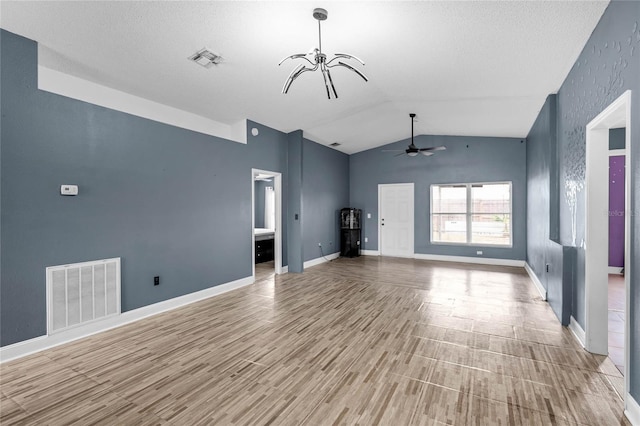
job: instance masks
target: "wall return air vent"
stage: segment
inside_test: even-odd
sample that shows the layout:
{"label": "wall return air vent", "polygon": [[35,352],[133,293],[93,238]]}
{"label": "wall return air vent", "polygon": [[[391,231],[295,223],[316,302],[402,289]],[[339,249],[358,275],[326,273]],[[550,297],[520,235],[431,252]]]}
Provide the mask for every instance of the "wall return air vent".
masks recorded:
{"label": "wall return air vent", "polygon": [[224,60],[221,56],[213,52],[209,48],[204,48],[187,58],[190,60],[206,68],[210,68],[214,65],[220,64]]}
{"label": "wall return air vent", "polygon": [[48,267],[46,269],[47,319],[47,330],[49,335],[58,332],[87,323],[101,320],[114,315],[119,315],[121,311],[120,287],[121,283],[120,270],[120,258],[115,258],[88,262]]}

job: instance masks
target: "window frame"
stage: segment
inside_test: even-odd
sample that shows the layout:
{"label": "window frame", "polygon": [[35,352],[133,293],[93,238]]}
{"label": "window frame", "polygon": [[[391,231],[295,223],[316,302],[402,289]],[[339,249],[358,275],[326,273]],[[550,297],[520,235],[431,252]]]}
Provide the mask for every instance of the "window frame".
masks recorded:
{"label": "window frame", "polygon": [[[434,245],[461,246],[489,247],[502,248],[513,248],[513,181],[498,181],[496,182],[482,182],[460,183],[434,184],[430,184],[430,194],[429,231],[430,243]],[[472,224],[473,216],[478,214],[472,211],[472,188],[479,185],[509,185],[509,212],[498,213],[501,214],[508,214],[510,218],[510,223],[509,244],[476,243],[472,243],[473,233]],[[434,241],[434,230],[433,221],[434,215],[464,215],[466,218],[466,242],[456,242]],[[440,212],[434,213],[434,187],[466,187],[466,212],[462,213],[456,212]]]}

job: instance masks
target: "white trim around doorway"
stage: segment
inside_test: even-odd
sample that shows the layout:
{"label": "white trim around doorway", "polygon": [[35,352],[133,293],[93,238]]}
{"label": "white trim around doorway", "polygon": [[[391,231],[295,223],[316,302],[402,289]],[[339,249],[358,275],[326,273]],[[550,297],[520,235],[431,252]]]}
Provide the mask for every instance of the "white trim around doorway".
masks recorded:
{"label": "white trim around doorway", "polygon": [[[608,245],[599,242],[608,240],[608,208],[603,209],[602,200],[608,200],[608,175],[609,129],[625,127],[625,209],[629,209],[631,197],[631,162],[629,149],[631,142],[631,91],[627,90],[589,123],[586,127],[586,161],[585,194],[586,217],[584,250],[585,254],[585,348],[590,352],[608,355],[608,275]],[[625,340],[624,361],[625,369],[629,371],[630,351],[629,315],[630,311],[630,280],[631,214],[625,214]],[[629,392],[629,373],[624,375],[624,390],[625,412],[633,413],[633,400]]]}

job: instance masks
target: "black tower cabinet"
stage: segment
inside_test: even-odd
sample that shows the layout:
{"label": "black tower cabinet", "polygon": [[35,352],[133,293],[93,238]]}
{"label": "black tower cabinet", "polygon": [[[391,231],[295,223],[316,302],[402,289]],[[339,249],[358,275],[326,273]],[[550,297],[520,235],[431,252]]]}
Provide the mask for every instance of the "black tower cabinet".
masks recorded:
{"label": "black tower cabinet", "polygon": [[341,221],[341,251],[340,253],[342,257],[354,257],[360,255],[361,225],[361,217],[362,211],[359,209],[345,208],[340,211]]}

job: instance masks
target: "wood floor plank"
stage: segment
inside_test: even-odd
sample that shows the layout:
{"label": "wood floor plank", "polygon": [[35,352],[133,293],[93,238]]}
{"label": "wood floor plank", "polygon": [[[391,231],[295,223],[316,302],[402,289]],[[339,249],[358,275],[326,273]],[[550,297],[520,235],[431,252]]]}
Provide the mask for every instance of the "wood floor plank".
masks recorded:
{"label": "wood floor plank", "polygon": [[459,424],[536,425],[626,424],[618,391],[623,379],[608,358],[586,353],[567,329],[562,327],[521,268],[474,265],[377,257],[339,259],[307,269],[304,273],[275,276],[272,265],[258,265],[255,284],[24,358],[0,365],[0,424],[15,424],[302,425],[422,425]]}

